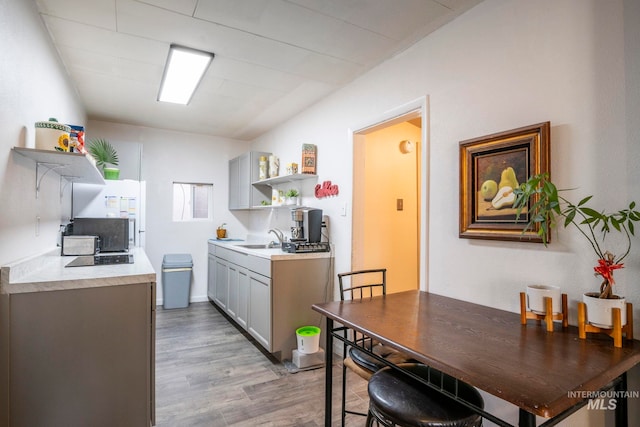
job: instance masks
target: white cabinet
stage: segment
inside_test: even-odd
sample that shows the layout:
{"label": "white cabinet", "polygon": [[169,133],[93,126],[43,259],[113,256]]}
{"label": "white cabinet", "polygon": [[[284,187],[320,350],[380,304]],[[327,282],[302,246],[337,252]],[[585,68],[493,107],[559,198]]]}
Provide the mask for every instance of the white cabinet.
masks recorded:
{"label": "white cabinet", "polygon": [[249,284],[250,282],[248,269],[239,267],[238,272],[237,290],[238,294],[238,303],[235,320],[242,328],[246,330],[248,329],[249,308]]}
{"label": "white cabinet", "polygon": [[261,206],[263,201],[270,202],[271,198],[271,192],[270,188],[253,186],[252,182],[259,180],[259,165],[260,157],[264,156],[268,157],[271,153],[265,152],[253,152],[248,152],[229,161],[229,209],[234,210],[249,209],[254,206]]}
{"label": "white cabinet", "polygon": [[291,358],[291,352],[297,345],[295,331],[298,327],[308,325],[318,325],[319,318],[311,308],[312,304],[325,301],[327,287],[332,284],[331,258],[327,256],[314,258],[292,256],[286,260],[273,260],[209,243],[209,256],[213,258],[209,263],[209,277],[215,282],[213,295],[209,291],[209,298],[236,323],[248,332],[263,347],[277,358]]}
{"label": "white cabinet", "polygon": [[212,248],[212,245],[209,245],[210,250],[209,251],[208,258],[207,281],[207,294],[209,299],[213,301],[215,298],[215,254],[211,252]]}
{"label": "white cabinet", "polygon": [[215,290],[214,301],[222,308],[226,310],[228,301],[228,262],[220,258],[216,257],[214,261],[215,275]]}
{"label": "white cabinet", "polygon": [[264,347],[271,352],[271,291],[271,278],[249,270],[249,307],[248,330],[251,335]]}

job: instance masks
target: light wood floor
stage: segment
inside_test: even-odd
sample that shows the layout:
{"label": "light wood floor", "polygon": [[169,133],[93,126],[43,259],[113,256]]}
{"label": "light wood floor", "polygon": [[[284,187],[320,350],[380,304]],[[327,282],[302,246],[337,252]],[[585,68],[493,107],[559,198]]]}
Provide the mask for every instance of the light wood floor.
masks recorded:
{"label": "light wood floor", "polygon": [[[159,305],[157,313],[156,348],[156,426],[161,427],[198,426],[293,426],[308,427],[324,425],[324,368],[292,374],[280,363],[267,357],[211,304],[207,303],[191,303],[190,308],[165,310]],[[368,401],[365,381],[351,373],[348,377],[347,404],[350,409],[366,412]],[[341,358],[336,355],[334,364],[333,425],[339,426]],[[347,426],[363,426],[366,418],[356,415],[347,415]]]}

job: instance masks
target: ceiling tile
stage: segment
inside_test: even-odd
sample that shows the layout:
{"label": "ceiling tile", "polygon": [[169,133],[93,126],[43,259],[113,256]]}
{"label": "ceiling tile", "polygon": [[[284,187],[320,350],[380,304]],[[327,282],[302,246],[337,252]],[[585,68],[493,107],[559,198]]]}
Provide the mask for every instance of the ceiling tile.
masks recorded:
{"label": "ceiling tile", "polygon": [[[482,0],[131,0],[34,0],[56,48],[75,85],[90,118],[130,124],[245,139],[252,139],[313,104],[475,5]],[[186,106],[157,102],[157,94],[169,47],[173,43],[213,52],[216,56],[190,104]]]}

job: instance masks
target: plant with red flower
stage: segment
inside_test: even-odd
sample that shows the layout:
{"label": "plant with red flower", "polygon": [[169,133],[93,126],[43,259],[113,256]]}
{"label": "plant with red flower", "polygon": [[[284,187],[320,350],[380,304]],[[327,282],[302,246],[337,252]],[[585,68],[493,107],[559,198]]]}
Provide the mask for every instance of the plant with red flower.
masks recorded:
{"label": "plant with red flower", "polygon": [[[560,195],[560,190],[550,181],[548,172],[530,177],[524,184],[514,190],[516,197],[513,207],[517,209],[516,222],[523,215],[527,215],[527,224],[523,233],[536,224],[540,224],[538,233],[546,247],[549,243],[551,230],[561,224],[566,228],[572,225],[588,240],[598,258],[598,265],[594,267],[595,275],[603,277],[603,281],[600,288],[599,298],[614,298],[612,287],[614,283],[613,271],[624,267],[622,261],[629,255],[634,234],[634,222],[640,221],[640,213],[635,209],[636,203],[632,201],[627,208],[611,213],[600,212],[586,205],[593,196],[587,196],[575,204]],[[619,256],[615,256],[604,248],[605,239],[608,234],[614,230],[624,234],[626,241],[626,250]]]}

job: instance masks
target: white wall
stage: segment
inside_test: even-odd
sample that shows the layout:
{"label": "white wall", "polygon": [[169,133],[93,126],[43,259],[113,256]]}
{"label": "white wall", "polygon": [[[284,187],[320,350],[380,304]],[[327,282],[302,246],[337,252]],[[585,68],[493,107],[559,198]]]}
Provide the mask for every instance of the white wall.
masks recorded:
{"label": "white wall", "polygon": [[0,128],[2,132],[0,143],[0,265],[37,253],[55,248],[63,211],[62,207],[68,204],[68,185],[65,189],[65,197],[60,201],[60,180],[55,173],[46,174],[42,181],[39,199],[35,198],[36,167],[35,162],[13,152],[12,146],[35,148],[35,122],[55,117],[62,123],[80,124],[85,122],[85,113],[51,43],[48,35],[32,1],[0,0],[0,39],[2,43],[2,54],[0,58]]}
{"label": "white wall", "polygon": [[[157,300],[160,305],[163,300],[161,267],[164,254],[173,253],[191,253],[194,264],[190,301],[207,301],[207,239],[215,237],[215,230],[222,222],[226,223],[230,237],[246,237],[247,230],[244,224],[248,223],[245,211],[233,214],[228,211],[228,160],[248,150],[248,144],[243,141],[104,122],[91,120],[87,127],[90,138],[104,138],[120,147],[140,144],[142,148],[141,179],[147,182],[146,205],[146,241],[145,250],[157,274]],[[213,183],[213,220],[198,222],[173,222],[172,217],[172,185],[174,181],[184,182]]]}
{"label": "white wall", "polygon": [[[557,284],[569,295],[571,323],[576,323],[576,304],[583,292],[595,289],[600,282],[592,274],[596,259],[587,242],[571,230],[561,230],[548,249],[535,244],[458,239],[459,204],[459,141],[549,120],[552,126],[552,176],[560,187],[578,187],[576,197],[592,194],[599,207],[614,210],[624,207],[630,199],[640,200],[640,189],[637,185],[639,133],[638,31],[635,23],[640,22],[638,2],[586,0],[540,1],[486,0],[454,21],[301,114],[255,140],[254,149],[286,152],[302,142],[319,144],[318,171],[320,181],[328,179],[341,185],[340,197],[314,202],[332,217],[332,239],[336,244],[336,272],[349,270],[351,218],[338,216],[341,205],[350,201],[352,144],[348,137],[348,129],[426,94],[430,99],[430,160],[423,170],[429,174],[429,231],[428,290],[432,292],[515,312],[519,311],[518,294],[529,283]],[[634,237],[634,254],[628,258],[624,270],[616,272],[618,293],[625,295],[636,306],[635,328],[640,327],[640,289],[636,279],[640,272],[640,240]],[[581,411],[563,425],[603,425],[602,413]],[[507,417],[518,417],[513,408],[503,407]],[[489,406],[503,408],[499,402],[488,402]]]}

